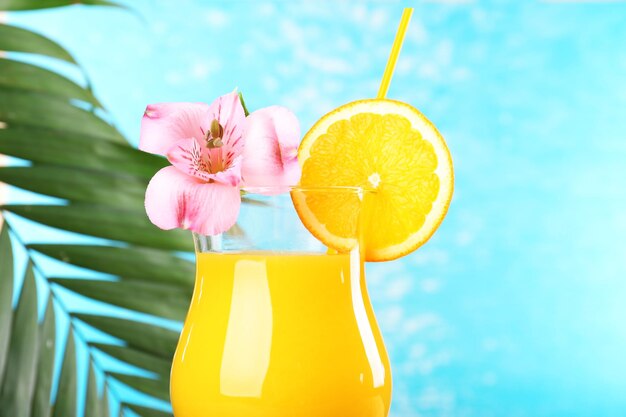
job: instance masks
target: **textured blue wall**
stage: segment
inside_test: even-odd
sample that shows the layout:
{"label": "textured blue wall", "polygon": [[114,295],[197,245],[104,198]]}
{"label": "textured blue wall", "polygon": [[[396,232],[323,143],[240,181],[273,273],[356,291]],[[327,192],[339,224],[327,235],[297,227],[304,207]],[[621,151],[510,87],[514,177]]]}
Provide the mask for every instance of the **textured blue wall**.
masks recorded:
{"label": "textured blue wall", "polygon": [[[389,95],[419,107],[440,129],[451,147],[456,169],[456,192],[447,218],[436,236],[418,252],[392,263],[371,265],[368,270],[371,293],[394,365],[393,417],[626,416],[626,186],[626,4],[618,2],[450,1],[412,2],[416,10]],[[179,0],[129,1],[141,17],[119,10],[77,8],[9,15],[9,21],[36,29],[67,45],[92,77],[96,91],[124,132],[136,142],[141,115],[146,104],[161,101],[207,101],[238,86],[252,109],[278,103],[294,109],[306,130],[320,115],[347,101],[374,96],[404,2],[276,2]]]}

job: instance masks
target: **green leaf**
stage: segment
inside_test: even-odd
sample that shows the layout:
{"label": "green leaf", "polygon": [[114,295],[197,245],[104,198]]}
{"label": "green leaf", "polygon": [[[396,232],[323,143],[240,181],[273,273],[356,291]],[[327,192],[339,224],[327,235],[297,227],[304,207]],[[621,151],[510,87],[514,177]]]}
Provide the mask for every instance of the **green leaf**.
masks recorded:
{"label": "green leaf", "polygon": [[1,410],[0,415],[4,417],[30,417],[31,401],[34,389],[37,363],[38,339],[37,308],[37,291],[32,267],[29,263],[26,272],[22,291],[13,318],[12,329],[5,373],[1,388],[0,397]]}
{"label": "green leaf", "polygon": [[249,114],[249,112],[246,105],[244,99],[243,94],[242,92],[238,92],[239,99],[244,111],[244,115],[247,117]]}
{"label": "green leaf", "polygon": [[154,379],[133,375],[124,374],[111,372],[107,372],[107,375],[116,379],[124,384],[129,386],[141,392],[161,399],[165,401],[169,401],[169,380],[165,379]]}
{"label": "green leaf", "polygon": [[119,247],[84,245],[33,244],[26,247],[43,254],[70,264],[118,276],[124,280],[144,281],[175,285],[187,289],[192,288],[194,280],[194,264],[175,256],[168,252],[152,249],[129,247]]}
{"label": "green leaf", "polygon": [[126,342],[129,346],[147,353],[153,354],[161,358],[171,361],[175,351],[179,335],[178,332],[147,323],[105,316],[76,313],[72,316],[97,329]]}
{"label": "green leaf", "polygon": [[23,126],[0,129],[0,153],[32,161],[41,164],[48,164],[133,175],[149,180],[158,170],[168,165],[168,161],[163,157],[143,152],[131,147],[126,144],[100,140],[96,137],[65,131],[52,131],[47,129]]}
{"label": "green leaf", "polygon": [[52,298],[50,295],[47,305],[43,321],[39,329],[39,357],[36,383],[33,396],[31,417],[49,417],[51,412],[51,406],[50,401],[54,367],[55,343],[55,314],[53,306]]}
{"label": "green leaf", "polygon": [[12,11],[27,10],[50,8],[71,5],[77,4],[110,6],[121,7],[119,4],[105,0],[0,0],[0,10]]}
{"label": "green leaf", "polygon": [[103,417],[110,417],[109,400],[108,389],[105,383],[102,396],[101,395],[99,405],[100,407],[100,416]]}
{"label": "green leaf", "polygon": [[63,362],[62,364],[57,395],[54,407],[53,417],[75,417],[77,409],[77,381],[76,358],[74,337],[71,327],[68,333]]}
{"label": "green leaf", "polygon": [[[10,51],[32,53],[45,55],[67,61],[76,64],[74,59],[63,47],[43,36],[26,29],[8,25],[0,24],[0,51]],[[0,10],[8,10],[1,5],[4,4],[0,2]]]}
{"label": "green leaf", "polygon": [[38,193],[77,202],[94,203],[101,203],[105,205],[129,208],[137,210],[141,210],[143,203],[147,181],[136,177],[112,174],[104,172],[92,171],[41,165],[30,167],[0,167],[0,181],[21,188]]}
{"label": "green leaf", "polygon": [[17,126],[27,126],[38,127],[60,131],[69,131],[92,136],[100,139],[124,143],[125,139],[114,127],[93,113],[73,105],[64,99],[44,94],[14,90],[0,87],[0,120],[10,127]]}
{"label": "green leaf", "polygon": [[180,321],[184,320],[191,296],[190,290],[172,286],[145,282],[132,282],[63,278],[48,278],[49,282],[54,283],[84,296],[132,310],[154,315],[160,317]]}
{"label": "green leaf", "polygon": [[174,417],[171,413],[166,412],[133,404],[126,403],[122,403],[121,406],[128,409],[132,411],[141,417]]}
{"label": "green leaf", "polygon": [[178,229],[167,231],[160,230],[149,221],[144,211],[135,211],[99,206],[70,205],[66,206],[31,205],[9,205],[1,207],[2,209],[45,225],[88,235],[126,242],[132,244],[161,249],[183,251],[193,251],[192,239],[189,232]]}
{"label": "green leaf", "polygon": [[11,330],[11,323],[13,314],[12,303],[14,278],[13,265],[13,254],[12,247],[7,224],[2,225],[3,218],[0,215],[0,389],[2,386],[2,382],[4,373]]}
{"label": "green leaf", "polygon": [[[123,8],[127,7],[118,3],[106,0],[79,0],[78,2],[84,5],[106,6]],[[76,3],[76,1],[73,2]]]}
{"label": "green leaf", "polygon": [[87,388],[86,392],[85,407],[84,413],[85,417],[100,417],[100,410],[98,402],[98,394],[96,377],[95,372],[93,365],[93,362],[89,361],[88,377]]}
{"label": "green leaf", "polygon": [[99,107],[102,107],[91,91],[56,73],[34,65],[12,60],[0,58],[0,87],[49,94],[63,98],[67,100],[76,99],[87,102]]}
{"label": "green leaf", "polygon": [[171,361],[162,358],[130,347],[99,343],[89,343],[90,346],[108,355],[121,361],[154,373],[163,377],[168,378],[170,374],[171,365]]}

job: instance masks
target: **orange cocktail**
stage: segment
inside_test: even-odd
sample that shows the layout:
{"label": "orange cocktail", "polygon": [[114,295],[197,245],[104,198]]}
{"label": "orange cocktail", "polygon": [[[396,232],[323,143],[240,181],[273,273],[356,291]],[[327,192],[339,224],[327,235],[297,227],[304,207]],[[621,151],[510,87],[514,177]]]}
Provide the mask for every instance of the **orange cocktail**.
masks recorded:
{"label": "orange cocktail", "polygon": [[389,364],[367,295],[358,257],[351,263],[349,254],[332,255],[308,253],[245,252],[224,254],[200,253],[197,257],[197,281],[194,296],[174,362],[172,377],[172,398],[176,417],[216,416],[229,417],[384,417],[390,406],[391,386]]}
{"label": "orange cocktail", "polygon": [[[360,215],[345,218],[346,229],[352,234],[350,247],[343,251],[330,251],[304,228],[297,215],[288,191],[272,196],[250,193],[246,196],[254,202],[243,207],[238,221],[243,229],[217,236],[195,236],[197,271],[194,293],[174,360],[171,378],[171,398],[175,417],[386,417],[391,402],[391,378],[389,362],[366,290],[362,249],[359,243]],[[347,201],[362,202],[364,190],[355,187],[328,187],[321,189],[290,189],[302,201],[317,201],[331,194]]]}

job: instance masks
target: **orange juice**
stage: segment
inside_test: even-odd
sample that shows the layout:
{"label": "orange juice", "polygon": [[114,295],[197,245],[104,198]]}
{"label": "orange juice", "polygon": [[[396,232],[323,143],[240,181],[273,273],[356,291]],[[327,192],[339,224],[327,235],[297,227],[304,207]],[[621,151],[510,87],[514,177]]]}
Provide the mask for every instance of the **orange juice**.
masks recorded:
{"label": "orange juice", "polygon": [[255,252],[233,253],[197,253],[197,273],[194,294],[174,360],[171,378],[171,398],[175,417],[385,417],[389,409],[391,393],[390,366],[368,297],[358,253],[333,255],[305,253]]}

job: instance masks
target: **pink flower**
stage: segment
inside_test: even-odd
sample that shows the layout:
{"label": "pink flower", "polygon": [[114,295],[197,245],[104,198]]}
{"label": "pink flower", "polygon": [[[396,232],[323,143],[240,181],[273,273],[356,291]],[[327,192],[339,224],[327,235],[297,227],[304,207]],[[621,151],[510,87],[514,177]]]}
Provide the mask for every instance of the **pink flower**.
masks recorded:
{"label": "pink flower", "polygon": [[[240,188],[243,184],[258,186],[294,185],[298,180],[300,171],[295,155],[299,138],[299,125],[294,115],[286,109],[278,107],[269,107],[253,113],[246,119],[239,97],[235,92],[217,98],[211,105],[200,103],[166,103],[147,106],[142,120],[139,148],[148,152],[165,155],[172,165],[161,169],[151,180],[146,191],[145,204],[147,215],[156,226],[167,230],[179,227],[207,235],[219,234],[229,229],[236,221],[241,203]],[[246,181],[242,183],[242,172]]]}
{"label": "pink flower", "polygon": [[286,108],[277,106],[271,106],[254,112],[247,117],[244,132],[246,139],[243,155],[242,177],[246,186],[262,186],[266,185],[283,186],[295,185],[299,180],[301,172],[297,159],[297,153],[300,137],[300,130],[298,121],[295,115]]}

